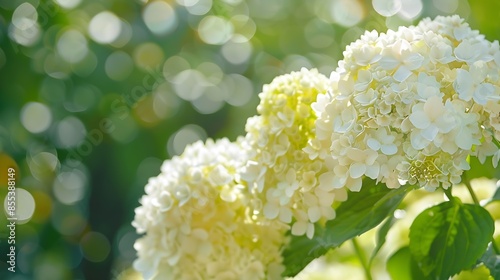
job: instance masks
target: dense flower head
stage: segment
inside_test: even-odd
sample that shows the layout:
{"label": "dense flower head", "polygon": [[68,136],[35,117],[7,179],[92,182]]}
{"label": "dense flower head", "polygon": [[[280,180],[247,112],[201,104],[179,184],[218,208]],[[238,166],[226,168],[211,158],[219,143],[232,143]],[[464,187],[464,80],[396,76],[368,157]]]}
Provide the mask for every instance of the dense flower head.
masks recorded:
{"label": "dense flower head", "polygon": [[255,215],[250,205],[251,201],[245,193],[247,188],[239,177],[239,171],[246,161],[247,155],[242,147],[241,138],[234,143],[224,139],[216,141],[208,140],[205,144],[200,141],[188,146],[182,154],[164,162],[159,175],[150,179],[145,188],[146,193],[140,200],[141,206],[136,209],[136,214],[133,224],[138,233],[146,233],[134,243],[139,256],[133,266],[147,279],[225,279],[229,280],[244,279],[279,279],[283,269],[282,264],[281,249],[285,242],[285,233],[287,229],[281,223],[267,221]]}
{"label": "dense flower head", "polygon": [[433,190],[440,186],[447,188],[452,184],[460,182],[463,171],[469,169],[468,156],[476,156],[482,162],[499,151],[495,144],[500,137],[500,53],[498,41],[490,42],[457,16],[439,17],[433,20],[425,19],[416,26],[402,27],[395,31],[379,34],[375,31],[367,32],[344,50],[344,60],[339,62],[339,68],[331,74],[332,87],[330,92],[319,96],[313,107],[318,117],[316,124],[317,141],[322,144],[311,145],[307,150],[312,157],[326,157],[334,160],[331,176],[335,178],[335,187],[346,186],[354,191],[360,190],[362,178],[367,177],[386,183],[389,188],[396,188],[407,182]]}
{"label": "dense flower head", "polygon": [[269,84],[265,85],[259,96],[261,101],[257,109],[259,115],[249,118],[246,125],[248,151],[252,154],[244,172],[241,177],[248,182],[255,197],[256,211],[264,215],[267,219],[280,221],[287,224],[293,224],[290,231],[294,235],[307,235],[310,239],[314,233],[314,223],[323,220],[329,220],[335,218],[335,212],[331,205],[336,201],[342,201],[346,199],[346,188],[333,188],[330,177],[323,175],[332,167],[329,162],[318,158],[312,160],[303,149],[307,147],[309,142],[315,138],[315,127],[316,115],[311,106],[319,94],[326,93],[330,85],[329,79],[315,69],[309,70],[304,68],[299,71],[277,77]]}

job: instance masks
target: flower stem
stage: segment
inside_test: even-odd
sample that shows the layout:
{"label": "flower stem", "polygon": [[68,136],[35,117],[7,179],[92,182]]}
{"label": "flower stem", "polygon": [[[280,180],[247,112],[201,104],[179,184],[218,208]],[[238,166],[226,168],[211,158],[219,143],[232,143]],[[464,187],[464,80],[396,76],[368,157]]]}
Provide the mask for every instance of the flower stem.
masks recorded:
{"label": "flower stem", "polygon": [[468,190],[471,196],[474,203],[474,204],[479,205],[480,205],[479,201],[469,182],[470,181],[466,180],[464,182],[466,187]]}
{"label": "flower stem", "polygon": [[362,266],[367,280],[372,280],[372,276],[371,275],[369,266],[366,260],[366,258],[365,254],[363,250],[360,246],[356,238],[352,238],[351,240],[357,256]]}
{"label": "flower stem", "polygon": [[449,189],[444,189],[443,187],[443,190],[448,199],[451,201],[453,200],[453,196],[451,191],[451,187],[447,188]]}

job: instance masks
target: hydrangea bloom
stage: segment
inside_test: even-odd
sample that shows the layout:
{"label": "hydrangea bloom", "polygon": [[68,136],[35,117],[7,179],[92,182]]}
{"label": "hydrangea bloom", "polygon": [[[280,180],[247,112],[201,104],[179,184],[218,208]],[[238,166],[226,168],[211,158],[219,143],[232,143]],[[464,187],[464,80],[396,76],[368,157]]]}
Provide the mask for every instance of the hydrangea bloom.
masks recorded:
{"label": "hydrangea bloom", "polygon": [[307,150],[312,158],[321,157],[331,158],[335,161],[331,176],[335,178],[335,186],[346,186],[355,192],[361,188],[361,179],[366,177],[386,183],[389,188],[397,188],[406,182],[432,190],[440,186],[447,188],[452,184],[460,182],[463,171],[469,169],[468,156],[476,156],[482,162],[498,150],[495,143],[500,137],[500,76],[500,54],[498,41],[490,42],[477,32],[473,30],[457,16],[423,19],[417,26],[401,27],[396,31],[379,34],[375,31],[367,32],[358,40],[346,48],[343,61],[339,62],[339,68],[331,74],[332,88],[329,93],[318,97],[318,101],[313,106],[317,115],[317,141],[323,144],[310,145]]}
{"label": "hydrangea bloom", "polygon": [[342,188],[335,188],[331,182],[332,178],[326,172],[332,168],[329,162],[318,159],[310,159],[303,149],[307,147],[309,141],[315,138],[315,125],[316,115],[310,106],[316,99],[318,94],[326,92],[330,85],[328,78],[314,70],[301,69],[301,71],[288,74],[277,77],[269,84],[264,86],[263,91],[259,96],[261,101],[257,109],[259,115],[253,117],[248,120],[246,125],[248,150],[253,153],[242,177],[250,183],[255,199],[256,211],[262,213],[266,218],[283,222],[288,224],[293,223],[291,231],[294,235],[306,235],[310,238],[314,235],[314,223],[320,220],[327,220],[335,218],[335,212],[331,205],[336,201],[342,201],[346,199],[346,190]]}
{"label": "hydrangea bloom", "polygon": [[281,248],[285,241],[286,227],[277,222],[272,223],[255,216],[249,205],[250,201],[244,193],[246,188],[239,179],[238,172],[245,162],[247,157],[239,142],[232,143],[225,139],[215,142],[208,140],[205,145],[201,142],[197,142],[187,147],[182,155],[165,161],[158,176],[150,179],[145,188],[146,193],[140,200],[141,206],[136,209],[136,214],[133,224],[139,233],[147,233],[134,244],[139,256],[133,266],[147,279],[225,279],[229,280],[240,279],[279,279],[283,268],[281,264]]}

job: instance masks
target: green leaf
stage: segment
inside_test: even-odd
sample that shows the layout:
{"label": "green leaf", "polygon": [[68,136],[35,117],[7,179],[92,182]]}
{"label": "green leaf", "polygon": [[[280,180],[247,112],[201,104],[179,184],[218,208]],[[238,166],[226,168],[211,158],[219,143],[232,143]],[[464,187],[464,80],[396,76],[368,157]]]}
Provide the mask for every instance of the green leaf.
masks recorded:
{"label": "green leaf", "polygon": [[365,180],[363,188],[360,192],[349,192],[349,199],[340,205],[337,209],[337,218],[327,222],[325,232],[324,241],[324,245],[332,247],[337,247],[347,240],[357,236],[373,228],[382,222],[388,215],[393,213],[411,187],[403,186],[398,189],[389,189],[383,184],[377,184],[376,186],[372,180]]}
{"label": "green leaf", "polygon": [[425,279],[424,275],[421,272],[411,254],[408,246],[406,246],[401,248],[388,259],[387,264],[387,270],[392,279],[405,280],[416,280]]}
{"label": "green leaf", "polygon": [[370,267],[372,263],[378,253],[386,241],[386,237],[388,232],[396,220],[394,216],[395,215],[390,215],[379,229],[377,233],[376,244],[376,246],[373,251],[369,261],[369,265]]}
{"label": "green leaf", "polygon": [[486,251],[481,258],[480,261],[484,263],[485,266],[489,269],[490,273],[491,276],[495,279],[500,279],[500,256],[495,253],[494,250],[490,243],[490,245]]}
{"label": "green leaf", "polygon": [[369,230],[381,223],[388,215],[393,213],[404,197],[410,187],[404,185],[398,189],[389,189],[383,184],[377,184],[372,180],[364,180],[363,187],[360,192],[350,192],[346,201],[341,204],[336,210],[336,218],[327,222],[324,228],[318,225],[315,228],[315,235],[311,240],[304,236],[291,236],[291,241],[282,254],[284,258],[284,264],[286,268],[283,276],[294,276],[298,273],[310,262],[316,258],[325,254],[328,250],[339,246],[344,242]]}
{"label": "green leaf", "polygon": [[426,277],[434,279],[446,279],[462,270],[471,268],[477,261],[485,251],[494,231],[494,222],[489,213],[481,206],[469,204],[463,204],[459,199],[455,198],[453,200],[445,202],[425,210],[421,214],[417,216],[410,228],[410,243],[409,247],[413,257]]}
{"label": "green leaf", "polygon": [[295,276],[308,264],[313,260],[325,254],[331,248],[319,245],[323,243],[324,228],[317,224],[315,224],[315,235],[311,240],[305,236],[291,236],[291,240],[287,247],[284,250],[282,254],[284,258],[283,263],[286,269],[282,276]]}

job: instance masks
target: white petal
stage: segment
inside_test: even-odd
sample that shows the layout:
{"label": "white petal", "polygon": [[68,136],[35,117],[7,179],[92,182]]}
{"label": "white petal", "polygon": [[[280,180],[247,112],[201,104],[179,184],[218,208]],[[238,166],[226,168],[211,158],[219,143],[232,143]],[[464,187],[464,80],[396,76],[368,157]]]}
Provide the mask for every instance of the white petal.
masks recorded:
{"label": "white petal", "polygon": [[362,186],[362,182],[361,178],[356,179],[350,180],[347,186],[349,189],[350,190],[354,192],[358,192],[360,191]]}
{"label": "white petal", "polygon": [[383,55],[379,61],[379,64],[383,69],[388,70],[395,69],[393,68],[397,67],[400,63],[397,59],[392,56],[386,55]]}
{"label": "white petal", "polygon": [[278,216],[279,212],[279,208],[278,206],[273,204],[267,203],[264,207],[263,211],[266,218],[270,219],[274,219]]}
{"label": "white petal", "polygon": [[410,55],[407,55],[404,60],[404,63],[406,67],[410,70],[414,70],[420,67],[421,66],[424,59],[424,57],[418,53],[410,53]]}
{"label": "white petal", "polygon": [[334,181],[332,186],[334,190],[335,189],[339,189],[345,186],[347,179],[347,177],[345,176],[341,177],[337,176],[336,177]]}
{"label": "white petal", "polygon": [[481,84],[477,86],[475,91],[474,92],[473,97],[475,102],[479,104],[484,105],[487,103],[489,97],[494,95],[495,89],[493,85],[489,83],[481,83]]}
{"label": "white petal", "polygon": [[458,149],[458,147],[455,143],[454,141],[446,141],[439,147],[445,152],[451,154],[455,153]]}
{"label": "white petal", "polygon": [[311,223],[309,223],[307,227],[307,231],[306,234],[309,239],[312,239],[314,235],[314,230],[315,232],[314,225]]}
{"label": "white petal", "polygon": [[413,112],[412,113],[409,117],[410,122],[417,128],[422,129],[423,129],[429,126],[430,125],[430,121],[424,111],[418,110]]}
{"label": "white petal", "polygon": [[456,79],[453,84],[455,90],[459,95],[459,97],[463,100],[468,101],[471,99],[473,92],[473,80],[471,75],[468,71],[461,69],[457,69],[456,72]]}
{"label": "white petal", "polygon": [[455,139],[455,143],[456,143],[458,147],[464,150],[469,150],[471,149],[473,144],[473,140],[470,133],[465,129],[461,129],[457,134]]}
{"label": "white petal", "polygon": [[435,125],[431,125],[426,128],[420,131],[422,132],[420,133],[423,138],[429,141],[433,141],[438,133],[439,131],[439,130]]}
{"label": "white petal", "polygon": [[[241,177],[243,180],[251,182],[255,180],[259,174],[261,168],[259,164],[257,162],[253,161],[248,161],[246,165],[243,169],[243,172],[241,173]],[[262,168],[266,168],[264,167],[262,167]]]}
{"label": "white petal", "polygon": [[420,150],[426,147],[429,143],[429,141],[425,139],[421,136],[420,131],[412,131],[410,138],[412,147],[416,150]]}
{"label": "white petal", "polygon": [[498,151],[493,155],[492,159],[492,163],[495,169],[496,167],[497,169],[498,164],[500,160],[500,150]]}
{"label": "white petal", "polygon": [[366,156],[366,152],[357,148],[352,148],[348,150],[347,156],[352,160],[355,162],[361,162],[365,160]]}
{"label": "white petal", "polygon": [[335,210],[331,207],[322,207],[322,212],[324,217],[328,220],[334,219],[336,216],[336,214]]}
{"label": "white petal", "polygon": [[381,148],[381,144],[380,143],[377,139],[373,138],[369,138],[367,141],[367,146],[373,150],[376,151],[380,149]]}
{"label": "white petal", "polygon": [[377,179],[379,175],[380,167],[378,163],[378,162],[371,165],[367,166],[367,171],[366,169],[365,175],[372,179]]}
{"label": "white petal", "polygon": [[330,207],[333,203],[335,199],[335,193],[331,192],[325,192],[319,189],[317,189],[316,188],[315,193],[318,199],[318,204],[322,206],[326,206]]}
{"label": "white petal", "polygon": [[313,223],[317,222],[321,217],[321,213],[320,208],[316,206],[317,207],[312,207],[308,209],[308,217],[310,222]]}
{"label": "white petal", "polygon": [[351,165],[349,169],[350,175],[353,178],[358,178],[362,176],[365,172],[366,171],[366,167],[365,164],[356,162],[352,164]]}
{"label": "white petal", "polygon": [[478,56],[476,46],[471,44],[468,40],[464,40],[455,48],[454,53],[457,59],[461,61],[470,62],[474,61],[477,56]]}
{"label": "white petal", "polygon": [[323,190],[330,190],[334,188],[334,183],[336,179],[335,177],[336,177],[334,173],[332,172],[328,172],[321,175],[320,174],[319,181],[319,188]]}
{"label": "white petal", "polygon": [[292,211],[287,207],[282,207],[280,210],[279,216],[280,220],[281,221],[285,223],[290,223],[292,220]]}
{"label": "white petal", "polygon": [[308,228],[308,223],[304,221],[298,221],[294,223],[291,230],[292,235],[299,236],[301,236],[305,234]]}
{"label": "white petal", "polygon": [[169,192],[165,191],[162,191],[158,200],[155,200],[159,203],[159,207],[161,212],[165,212],[171,209],[173,202],[172,198]]}
{"label": "white petal", "polygon": [[444,114],[446,110],[441,98],[437,96],[431,96],[425,103],[423,109],[424,112],[430,121],[433,122],[443,115]]}
{"label": "white petal", "polygon": [[381,148],[381,152],[385,154],[386,155],[392,155],[396,154],[398,150],[397,146],[393,144],[388,144],[390,145],[382,145]]}
{"label": "white petal", "polygon": [[399,82],[402,82],[406,80],[412,73],[407,67],[403,66],[400,66],[397,71],[393,74],[394,79]]}
{"label": "white petal", "polygon": [[465,39],[470,33],[470,27],[466,26],[461,26],[459,27],[455,27],[453,30],[453,34],[456,40],[457,39],[459,41]]}

